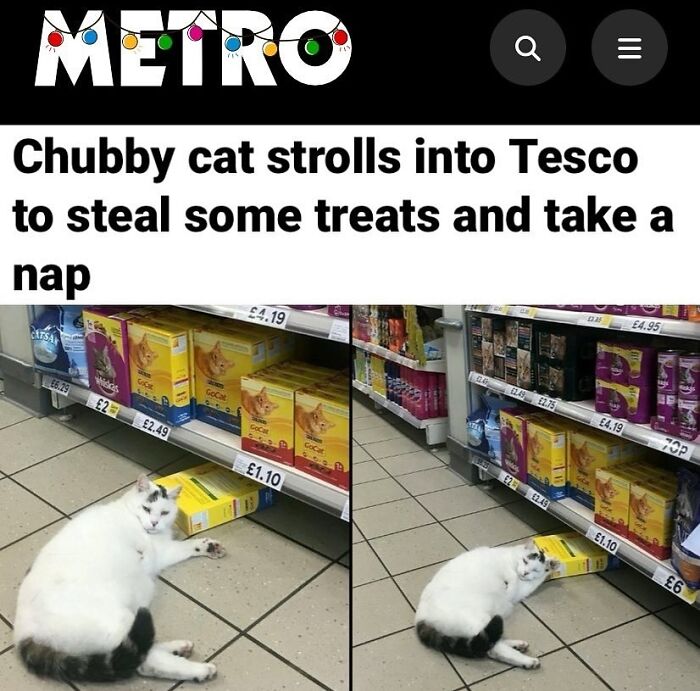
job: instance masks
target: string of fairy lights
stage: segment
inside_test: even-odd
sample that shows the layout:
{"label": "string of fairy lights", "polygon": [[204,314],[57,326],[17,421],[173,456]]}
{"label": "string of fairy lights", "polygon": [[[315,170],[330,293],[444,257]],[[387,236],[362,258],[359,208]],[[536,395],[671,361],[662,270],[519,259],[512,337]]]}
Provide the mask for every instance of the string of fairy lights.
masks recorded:
{"label": "string of fairy lights", "polygon": [[[197,23],[202,16],[227,35],[223,45],[230,54],[235,54],[242,48],[244,36],[229,31],[215,21],[204,11],[199,11],[192,21],[180,29],[169,29],[158,36],[156,44],[161,51],[168,51],[175,45],[171,34],[185,31],[189,41],[198,42],[204,38],[204,29]],[[132,51],[139,46],[141,32],[126,29],[102,12],[92,24],[81,30],[82,41],[88,45],[94,45],[100,39],[95,27],[103,18],[124,33],[121,44],[125,50]],[[349,33],[338,24],[328,32],[322,32],[304,39],[304,51],[310,56],[316,56],[322,48],[319,39],[328,36],[336,46],[345,47],[349,40]],[[262,52],[267,58],[277,55],[280,42],[300,42],[302,38],[269,40],[265,35],[272,29],[271,25],[265,29],[251,34],[254,38],[263,40]],[[55,50],[63,44],[65,35],[72,32],[62,29],[46,19],[52,30],[48,35],[48,45]]]}

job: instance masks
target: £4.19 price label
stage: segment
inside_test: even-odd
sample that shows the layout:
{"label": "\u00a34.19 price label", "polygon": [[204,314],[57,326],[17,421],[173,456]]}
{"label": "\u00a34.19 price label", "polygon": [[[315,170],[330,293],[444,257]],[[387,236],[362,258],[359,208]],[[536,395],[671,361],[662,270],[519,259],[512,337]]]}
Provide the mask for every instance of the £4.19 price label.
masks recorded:
{"label": "\u00a34.19 price label", "polygon": [[87,400],[86,406],[98,412],[113,418],[116,418],[120,408],[119,404],[107,398],[94,393],[90,393]]}
{"label": "\u00a34.19 price label", "polygon": [[528,488],[526,495],[526,498],[534,504],[546,511],[550,505],[550,501],[548,498],[536,491],[532,488]]}
{"label": "\u00a34.19 price label", "polygon": [[286,309],[274,306],[266,305],[244,305],[237,308],[237,316],[246,321],[270,326],[281,329],[285,329],[290,315],[290,311]]}
{"label": "\u00a34.19 price label", "polygon": [[169,438],[171,430],[169,426],[142,413],[137,412],[134,418],[132,425],[135,428],[145,432],[160,439],[165,440]]}
{"label": "\u00a34.19 price label", "polygon": [[286,473],[279,469],[261,461],[256,460],[243,454],[238,454],[233,465],[233,469],[237,472],[276,490],[281,490],[286,478]]}
{"label": "\u00a34.19 price label", "polygon": [[656,449],[675,457],[685,460],[690,460],[694,455],[696,448],[695,444],[679,439],[667,436],[653,437],[649,439],[648,446]]}
{"label": "\u00a34.19 price label", "polygon": [[601,430],[621,437],[626,427],[626,421],[618,419],[605,415],[595,413],[591,419],[591,426]]}
{"label": "\u00a34.19 price label", "polygon": [[586,537],[602,547],[613,555],[617,553],[620,544],[618,539],[612,535],[594,525],[590,525],[586,533]]}
{"label": "\u00a34.19 price label", "polygon": [[71,389],[71,384],[65,380],[55,377],[45,375],[42,379],[42,386],[62,396],[68,396]]}
{"label": "\u00a34.19 price label", "polygon": [[508,487],[516,491],[520,483],[519,480],[510,474],[504,471],[500,471],[499,476],[499,481]]}
{"label": "\u00a34.19 price label", "polygon": [[667,568],[660,565],[656,569],[653,575],[652,580],[660,585],[669,592],[675,595],[681,599],[691,604],[695,603],[697,592],[689,589],[681,577]]}

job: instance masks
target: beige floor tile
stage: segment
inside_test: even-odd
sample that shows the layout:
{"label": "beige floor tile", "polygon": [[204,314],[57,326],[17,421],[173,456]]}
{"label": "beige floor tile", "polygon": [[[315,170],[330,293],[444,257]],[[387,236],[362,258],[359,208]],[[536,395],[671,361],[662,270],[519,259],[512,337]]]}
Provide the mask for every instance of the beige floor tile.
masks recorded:
{"label": "beige floor tile", "polygon": [[692,641],[698,646],[700,646],[700,612],[697,608],[691,607],[684,603],[673,606],[663,611],[658,613],[659,618]]}
{"label": "beige floor tile", "polygon": [[369,416],[357,417],[352,420],[352,430],[354,434],[356,431],[363,430],[384,427],[391,427],[390,423],[383,417],[378,415],[367,415]]}
{"label": "beige floor tile", "polygon": [[[382,479],[389,477],[385,470],[375,461],[368,461],[359,464],[352,470],[352,478],[353,488],[360,484]],[[352,500],[356,500],[356,495],[354,495]]]}
{"label": "beige floor tile", "polygon": [[353,521],[352,528],[352,540],[353,544],[361,542],[365,539]]}
{"label": "beige floor tile", "polygon": [[352,449],[352,460],[353,464],[357,464],[362,463],[373,459],[361,446],[356,446],[354,445]]}
{"label": "beige floor tile", "polygon": [[420,446],[411,440],[405,437],[365,444],[364,447],[371,456],[376,459],[381,459],[417,451],[421,450]]}
{"label": "beige floor tile", "polygon": [[[393,501],[404,498],[409,498],[409,494],[393,478],[388,477],[376,480],[355,486],[353,486],[352,501],[353,512],[372,506]],[[369,465],[369,462],[361,465]]]}
{"label": "beige floor tile", "polygon": [[17,423],[32,417],[31,414],[18,406],[6,400],[0,399],[0,429]]}
{"label": "beige floor tile", "polygon": [[443,655],[423,647],[412,629],[354,648],[353,654],[353,690],[358,691],[369,691],[403,689],[419,691],[450,691],[462,687],[463,683]]}
{"label": "beige floor tile", "polygon": [[387,577],[388,575],[381,563],[366,541],[353,545],[352,552],[352,582],[353,586],[358,586]]}
{"label": "beige floor tile", "polygon": [[437,523],[396,534],[378,538],[371,541],[374,548],[383,563],[393,575],[453,558],[464,551],[461,545],[443,528]]}
{"label": "beige floor tile", "polygon": [[525,502],[525,499],[512,490],[506,487],[499,482],[487,482],[475,485],[483,492],[496,501],[499,505],[505,505],[520,502]]}
{"label": "beige floor tile", "polygon": [[10,479],[1,479],[0,484],[0,547],[19,539],[28,534],[58,519],[62,516],[47,504],[35,497]]}
{"label": "beige floor tile", "polygon": [[497,502],[476,487],[463,485],[458,487],[447,489],[416,498],[425,508],[439,520],[444,520],[498,506]]}
{"label": "beige floor tile", "polygon": [[251,635],[329,687],[335,689],[349,688],[349,574],[347,569],[334,565],[320,575],[251,630]]}
{"label": "beige floor tile", "polygon": [[[678,599],[660,587],[649,578],[641,574],[631,567],[624,564],[619,568],[608,572],[601,573],[600,576],[647,609],[655,611],[678,603]],[[700,631],[700,619],[698,622]]]}
{"label": "beige floor tile", "polygon": [[3,690],[12,691],[70,691],[70,686],[65,683],[52,680],[41,679],[29,673],[24,667],[14,649],[13,649],[1,655],[0,656],[0,682]]}
{"label": "beige floor tile", "polygon": [[439,468],[430,469],[399,476],[397,480],[411,495],[416,496],[427,493],[465,485],[464,480],[456,473],[448,468],[438,467]]}
{"label": "beige floor tile", "polygon": [[207,537],[221,541],[227,551],[226,557],[218,560],[198,559],[179,564],[164,572],[163,577],[237,626],[245,628],[329,563],[326,559],[250,521],[240,519],[202,533]]}
{"label": "beige floor tile", "polygon": [[434,522],[434,518],[412,498],[408,498],[389,503],[353,511],[353,519],[368,540],[400,531],[414,528]]}
{"label": "beige floor tile", "polygon": [[561,650],[541,658],[541,668],[536,670],[513,669],[471,686],[476,691],[520,691],[531,688],[564,688],[568,691],[604,691],[607,687],[569,651]]}
{"label": "beige floor tile", "polygon": [[12,629],[0,620],[0,651],[4,650],[13,643]]}
{"label": "beige floor tile", "polygon": [[230,691],[235,688],[250,691],[268,691],[272,689],[304,691],[313,691],[322,688],[250,640],[241,638],[223,651],[211,661],[217,665],[217,677],[205,683],[186,683],[177,688],[192,691]]}
{"label": "beige floor tile", "polygon": [[16,602],[19,586],[41,547],[69,521],[64,519],[0,551],[0,613],[10,622],[14,621]]}
{"label": "beige floor tile", "polygon": [[[595,574],[591,574],[577,577],[562,579],[546,583],[527,600],[528,607],[566,643],[570,643],[629,621],[646,613],[644,609]],[[567,603],[563,608],[562,603]]]}
{"label": "beige floor tile", "polygon": [[145,470],[142,466],[94,442],[90,442],[79,447],[66,452],[39,465],[20,472],[15,476],[18,481],[66,513],[71,513],[133,481]]}
{"label": "beige floor tile", "polygon": [[441,567],[449,561],[449,560],[404,573],[395,577],[395,581],[416,610],[420,597],[424,588]]}
{"label": "beige floor tile", "polygon": [[106,433],[119,428],[124,428],[124,424],[107,416],[80,405],[76,404],[70,408],[70,419],[65,420],[59,419],[64,416],[64,411],[51,415],[50,419],[59,424],[70,429],[88,439],[92,439]]}
{"label": "beige floor tile", "polygon": [[375,416],[376,414],[373,408],[357,402],[358,401],[353,401],[352,408],[352,412],[353,420],[365,417]]}
{"label": "beige floor tile", "polygon": [[353,645],[357,645],[401,630],[413,625],[414,619],[414,612],[400,591],[390,578],[355,587],[352,592],[353,602],[353,627],[352,631]]}
{"label": "beige floor tile", "polygon": [[185,455],[186,452],[173,444],[168,443],[124,425],[113,431],[100,437],[98,443],[153,471],[166,465]]}
{"label": "beige floor tile", "polygon": [[399,430],[391,425],[384,425],[386,426],[375,427],[368,429],[361,430],[353,427],[352,434],[353,438],[359,443],[363,445],[365,444],[385,441],[395,439],[403,438],[403,433]]}
{"label": "beige floor tile", "polygon": [[574,651],[584,660],[617,691],[638,691],[642,689],[664,689],[676,691],[689,691],[697,687],[699,651],[697,647],[651,615],[573,646]]}
{"label": "beige floor tile", "polygon": [[427,469],[444,467],[440,461],[432,454],[423,450],[411,451],[387,458],[379,459],[380,465],[391,475],[396,477]]}
{"label": "beige floor tile", "polygon": [[0,468],[5,474],[10,474],[84,443],[86,441],[83,436],[47,418],[32,418],[0,430],[0,447],[3,451],[0,457]]}
{"label": "beige floor tile", "polygon": [[463,544],[469,549],[485,544],[496,545],[524,538],[537,532],[529,525],[503,507],[497,507],[475,514],[468,515],[445,521],[443,525]]}
{"label": "beige floor tile", "polygon": [[511,503],[507,505],[507,510],[512,514],[527,524],[532,527],[533,531],[539,533],[549,532],[557,530],[561,530],[566,531],[571,529],[546,511],[544,511],[527,500]]}
{"label": "beige floor tile", "polygon": [[[530,612],[521,603],[515,609],[512,615],[505,621],[504,630],[504,637],[508,638],[524,640],[530,644],[528,654],[538,657],[557,649],[563,647],[563,643],[555,636]],[[452,661],[458,672],[467,683],[471,685],[475,682],[502,671],[508,667],[504,664],[490,659],[467,659],[451,656]]]}
{"label": "beige floor tile", "polygon": [[447,448],[443,447],[432,448],[431,450],[433,454],[440,458],[441,461],[446,464],[449,464],[450,460],[450,456]]}
{"label": "beige floor tile", "polygon": [[[119,691],[167,691],[172,688],[176,682],[171,680],[158,679],[154,678],[146,678],[136,675],[127,680],[107,684],[83,682],[75,685],[82,691],[98,691],[101,689],[115,689]],[[193,659],[198,659],[195,652]]]}

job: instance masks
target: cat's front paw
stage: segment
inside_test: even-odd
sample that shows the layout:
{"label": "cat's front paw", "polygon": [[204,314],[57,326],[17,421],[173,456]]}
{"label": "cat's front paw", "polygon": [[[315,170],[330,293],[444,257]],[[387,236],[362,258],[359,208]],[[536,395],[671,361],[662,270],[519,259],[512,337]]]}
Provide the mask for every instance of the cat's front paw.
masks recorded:
{"label": "cat's front paw", "polygon": [[197,670],[193,676],[193,680],[198,682],[202,682],[206,681],[215,677],[217,673],[217,669],[215,665],[210,663],[197,663]]}
{"label": "cat's front paw", "polygon": [[527,662],[523,664],[523,668],[528,669],[538,669],[540,666],[540,660],[537,658],[530,658]]}
{"label": "cat's front paw", "polygon": [[526,652],[529,647],[529,642],[522,640],[515,640],[510,642],[512,647],[516,650],[522,652]]}
{"label": "cat's front paw", "polygon": [[204,556],[214,559],[222,558],[226,553],[225,549],[219,541],[213,540],[208,538],[202,539],[202,549]]}

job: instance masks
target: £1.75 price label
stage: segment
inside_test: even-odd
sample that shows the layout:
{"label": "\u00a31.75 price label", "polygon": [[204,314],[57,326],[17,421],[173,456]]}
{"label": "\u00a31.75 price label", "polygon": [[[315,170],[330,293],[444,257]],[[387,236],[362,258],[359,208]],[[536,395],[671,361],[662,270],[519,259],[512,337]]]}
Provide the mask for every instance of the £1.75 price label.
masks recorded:
{"label": "\u00a31.75 price label", "polygon": [[254,459],[243,454],[238,454],[234,462],[233,467],[234,471],[252,479],[276,490],[281,490],[286,478],[286,473],[279,469],[266,463]]}
{"label": "\u00a31.75 price label", "polygon": [[238,317],[246,321],[270,326],[281,329],[285,329],[290,315],[290,311],[286,309],[269,305],[244,305],[238,307],[236,311]]}
{"label": "\u00a31.75 price label", "polygon": [[660,585],[669,592],[675,595],[689,604],[693,604],[696,600],[697,591],[690,590],[681,577],[669,569],[660,565],[656,569],[653,575],[652,580]]}
{"label": "\u00a31.75 price label", "polygon": [[595,413],[591,419],[591,426],[606,432],[620,436],[624,433],[626,426],[626,421],[618,419],[605,415]]}
{"label": "\u00a31.75 price label", "polygon": [[598,526],[590,525],[586,533],[586,537],[602,547],[613,555],[617,553],[620,544],[618,539],[615,536],[611,535],[605,531],[598,528]]}
{"label": "\u00a31.75 price label", "polygon": [[170,436],[171,428],[166,424],[160,422],[142,413],[137,412],[134,418],[132,425],[133,427],[149,434],[163,440],[167,440]]}
{"label": "\u00a31.75 price label", "polygon": [[550,504],[550,500],[546,497],[530,487],[527,491],[526,498],[534,504],[538,506],[545,511],[548,510]]}
{"label": "\u00a31.75 price label", "polygon": [[62,396],[68,396],[71,389],[71,383],[57,377],[55,377],[44,375],[42,379],[42,386]]}
{"label": "\u00a31.75 price label", "polygon": [[120,405],[116,402],[95,393],[90,393],[86,402],[86,406],[98,412],[113,418],[116,418],[120,409]]}

